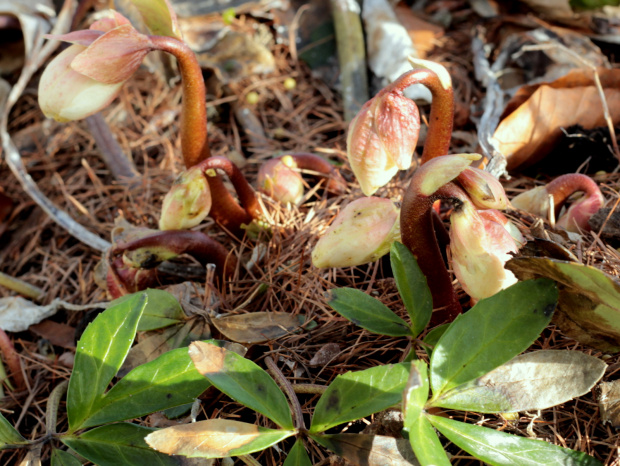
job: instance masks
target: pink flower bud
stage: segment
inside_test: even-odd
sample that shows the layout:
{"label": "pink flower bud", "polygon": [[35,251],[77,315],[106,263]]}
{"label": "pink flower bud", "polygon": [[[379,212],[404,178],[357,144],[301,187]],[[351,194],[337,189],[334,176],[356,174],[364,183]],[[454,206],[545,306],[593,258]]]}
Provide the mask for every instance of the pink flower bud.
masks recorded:
{"label": "pink flower bud", "polygon": [[516,243],[507,230],[502,224],[481,215],[475,209],[473,204],[466,202],[451,215],[450,248],[452,259],[452,268],[462,287],[475,300],[488,297],[518,281],[513,273],[503,268],[505,263],[511,257],[510,253],[518,250]]}
{"label": "pink flower bud", "polygon": [[437,157],[430,160],[417,169],[412,180],[412,188],[419,194],[425,196],[430,196],[443,186],[456,178],[468,168],[472,162],[480,159],[482,155],[476,154],[456,154]]}
{"label": "pink flower bud", "polygon": [[338,215],[329,228],[319,240],[312,253],[312,261],[315,266],[320,268],[331,267],[343,267],[360,265],[375,261],[388,252],[393,241],[400,240],[400,215],[398,207],[389,199],[374,197],[365,197],[356,200],[347,205]]}
{"label": "pink flower bud", "polygon": [[170,190],[166,195],[163,202],[159,226],[160,230],[186,230],[198,225],[205,219],[211,208],[211,194],[209,188],[208,182],[202,171],[199,167],[193,167],[180,174],[174,182]]}
{"label": "pink flower bud", "polygon": [[502,210],[508,208],[508,199],[501,183],[488,172],[472,167],[467,167],[457,178],[459,184],[463,187],[470,197],[475,206],[480,209],[498,209]]}
{"label": "pink flower bud", "polygon": [[404,96],[401,91],[395,90],[387,91],[383,90],[365,104],[350,124],[347,141],[347,148],[348,158],[352,169],[360,184],[362,191],[368,196],[373,194],[376,190],[389,182],[399,169],[408,169],[411,165],[413,154],[417,143],[420,127],[419,115],[417,107],[414,102]]}
{"label": "pink flower bud", "polygon": [[297,170],[297,165],[294,160],[289,154],[285,156],[268,160],[267,162],[263,163],[259,171],[257,181],[259,190],[276,200],[283,203],[299,204],[303,198],[304,192],[304,188],[303,179]]}
{"label": "pink flower bud", "polygon": [[584,195],[578,200],[572,203],[565,213],[557,220],[556,225],[564,228],[568,231],[574,232],[585,231],[590,231],[589,220],[604,204],[605,200],[601,192],[599,191],[590,195]]}

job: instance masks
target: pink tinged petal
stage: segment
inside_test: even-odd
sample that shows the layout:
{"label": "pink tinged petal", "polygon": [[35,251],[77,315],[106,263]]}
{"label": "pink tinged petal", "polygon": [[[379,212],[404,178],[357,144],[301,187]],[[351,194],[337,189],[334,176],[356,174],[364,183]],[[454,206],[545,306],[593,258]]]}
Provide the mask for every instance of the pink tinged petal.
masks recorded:
{"label": "pink tinged petal", "polygon": [[312,253],[312,261],[315,266],[320,268],[329,267],[343,267],[360,265],[375,261],[388,252],[392,242],[400,240],[400,216],[398,207],[389,199],[373,197],[364,197],[356,200],[347,205],[338,215],[327,231],[319,240]]}
{"label": "pink tinged petal", "polygon": [[107,32],[120,26],[124,25],[131,24],[129,20],[126,17],[114,10],[107,10],[106,12],[109,16],[98,20],[94,22],[90,25],[89,29],[94,30],[100,31]]}
{"label": "pink tinged petal", "polygon": [[572,203],[565,213],[557,221],[556,225],[562,227],[571,232],[590,231],[589,220],[604,204],[605,201],[602,193],[598,192],[589,196],[585,196],[578,200]]}
{"label": "pink tinged petal", "polygon": [[458,154],[454,155],[447,155],[431,159],[417,170],[412,181],[414,189],[420,194],[426,196],[430,196],[443,186],[453,180],[469,167],[472,161],[478,160],[482,157],[478,154]]}
{"label": "pink tinged petal", "polygon": [[76,45],[71,45],[51,61],[45,69],[40,79],[38,100],[43,113],[48,117],[63,122],[81,119],[93,114],[106,107],[119,94],[122,83],[114,84],[107,84],[96,81],[73,70],[70,66],[75,57],[85,50],[84,46]]}
{"label": "pink tinged petal", "polygon": [[545,186],[539,186],[518,195],[512,199],[511,203],[514,208],[525,211],[531,214],[543,217],[547,217],[549,212],[550,198]]}
{"label": "pink tinged petal", "polygon": [[501,183],[494,176],[487,172],[473,167],[469,167],[460,174],[457,179],[459,183],[466,191],[477,208],[482,209],[506,209],[508,206],[508,199]]}
{"label": "pink tinged petal", "polygon": [[503,214],[499,211],[494,209],[488,209],[486,210],[479,210],[478,213],[485,221],[491,221],[496,222],[503,226],[510,235],[516,244],[517,248],[521,248],[526,242],[526,241],[523,235],[516,225],[511,221]]}
{"label": "pink tinged petal", "polygon": [[97,81],[108,84],[122,83],[128,79],[139,67],[146,54],[154,48],[148,36],[140,33],[129,24],[116,28],[104,34],[90,45],[87,49],[74,59],[71,65],[74,70]]}
{"label": "pink tinged petal", "polygon": [[466,203],[451,215],[450,244],[453,271],[464,289],[473,299],[480,299],[491,296],[517,281],[513,273],[504,269],[504,263],[511,257],[509,252],[515,252],[517,248],[509,233],[501,224],[481,217],[472,204]]}
{"label": "pink tinged petal", "polygon": [[297,165],[290,155],[285,157],[271,159],[263,163],[259,171],[257,181],[259,190],[276,200],[282,203],[298,204],[302,200],[304,193],[304,186],[302,177],[296,169]]}
{"label": "pink tinged petal", "polygon": [[60,35],[48,34],[43,37],[52,40],[57,40],[70,43],[75,44],[81,45],[87,47],[104,34],[105,33],[101,31],[89,30],[78,30],[80,31],[75,31],[65,34]]}
{"label": "pink tinged petal", "polygon": [[415,103],[401,94],[394,92],[390,92],[380,99],[375,111],[375,120],[376,130],[383,148],[396,166],[402,171],[410,168],[414,151],[416,147],[420,129],[419,111]]}

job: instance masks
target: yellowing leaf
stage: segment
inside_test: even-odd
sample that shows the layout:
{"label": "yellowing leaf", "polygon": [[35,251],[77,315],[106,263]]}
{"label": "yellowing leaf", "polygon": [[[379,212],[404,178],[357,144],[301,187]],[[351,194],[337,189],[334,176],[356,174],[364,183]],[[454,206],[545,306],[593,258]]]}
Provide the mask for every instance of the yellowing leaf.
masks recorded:
{"label": "yellowing leaf", "polygon": [[149,446],[163,453],[193,457],[215,458],[241,455],[264,449],[295,433],[294,431],[268,429],[241,422],[222,419],[213,419],[177,426],[156,431],[148,435],[145,439]]}

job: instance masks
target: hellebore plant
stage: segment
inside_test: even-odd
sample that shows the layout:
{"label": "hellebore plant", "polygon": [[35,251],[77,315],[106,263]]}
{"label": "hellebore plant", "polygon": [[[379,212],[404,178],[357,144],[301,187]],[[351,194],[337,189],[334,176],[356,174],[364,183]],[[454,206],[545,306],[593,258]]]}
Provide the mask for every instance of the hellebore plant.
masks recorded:
{"label": "hellebore plant", "polygon": [[[520,194],[512,199],[512,206],[538,216],[549,217],[550,203],[553,202],[554,214],[557,219],[556,225],[562,227],[571,232],[590,231],[589,220],[605,203],[604,197],[596,183],[588,176],[581,174],[568,174],[560,176],[545,186],[540,186]],[[566,204],[570,196],[581,191],[584,195],[572,203],[566,211],[560,215],[562,207]]]}
{"label": "hellebore plant", "polygon": [[257,183],[259,190],[281,203],[299,204],[302,200],[304,195],[304,183],[299,170],[306,170],[327,177],[325,188],[329,194],[336,195],[343,194],[346,190],[346,183],[340,174],[327,160],[315,154],[309,153],[292,153],[273,158],[262,164],[259,170]]}
{"label": "hellebore plant", "polygon": [[[189,168],[210,157],[207,128],[205,87],[201,69],[194,54],[181,39],[175,15],[166,0],[160,2],[134,2],[146,24],[155,35],[146,35],[137,31],[126,18],[112,10],[111,17],[94,22],[88,30],[75,31],[61,36],[49,36],[49,38],[68,42],[72,45],[58,55],[47,67],[42,75],[39,87],[39,103],[46,116],[62,121],[66,121],[84,118],[103,109],[118,95],[122,86],[138,68],[146,54],[152,51],[162,51],[172,54],[177,60],[182,79],[183,97],[180,126],[180,135],[184,164]],[[208,177],[212,200],[211,215],[216,221],[235,234],[240,234],[242,223],[249,224],[253,219],[249,212],[238,205],[232,196],[226,189],[220,176]]]}

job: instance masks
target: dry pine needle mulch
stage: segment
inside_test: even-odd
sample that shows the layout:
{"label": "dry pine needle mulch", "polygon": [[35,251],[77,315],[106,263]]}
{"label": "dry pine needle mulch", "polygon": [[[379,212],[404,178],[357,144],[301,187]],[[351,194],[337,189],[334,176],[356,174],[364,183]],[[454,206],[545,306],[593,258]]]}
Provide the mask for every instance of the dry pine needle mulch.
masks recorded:
{"label": "dry pine needle mulch", "polygon": [[[318,270],[310,265],[310,251],[341,207],[362,194],[345,162],[345,125],[339,96],[314,77],[304,65],[292,59],[285,45],[273,46],[278,70],[268,77],[252,77],[230,87],[232,95],[209,96],[210,138],[213,155],[248,156],[243,170],[252,182],[261,161],[284,151],[314,151],[344,164],[341,171],[350,184],[350,191],[341,197],[327,199],[320,188],[310,193],[302,207],[284,207],[263,196],[270,220],[271,235],[258,242],[232,239],[209,220],[199,228],[232,249],[240,259],[236,276],[222,288],[209,290],[217,295],[220,312],[278,311],[304,315],[316,324],[312,329],[250,348],[249,356],[259,363],[269,354],[291,382],[327,385],[340,373],[401,361],[410,350],[407,341],[370,334],[337,315],[326,303],[324,292],[336,286],[352,286],[370,293],[404,316],[405,312],[383,261],[357,268]],[[156,227],[162,197],[181,168],[177,127],[180,94],[178,85],[172,87],[142,69],[124,88],[120,97],[103,114],[126,154],[130,153],[142,177],[137,185],[129,187],[111,178],[83,121],[61,125],[44,119],[38,109],[35,92],[26,92],[14,110],[10,128],[30,173],[47,197],[92,231],[109,240],[116,216],[121,215],[134,225]],[[0,247],[0,270],[43,288],[46,303],[57,297],[76,305],[106,300],[105,294],[94,282],[93,273],[101,254],[75,240],[51,221],[27,198],[4,164],[0,166],[5,192],[17,204]],[[455,418],[586,452],[610,465],[618,463],[619,436],[611,426],[601,424],[596,401],[591,394],[542,412],[522,413],[518,421],[506,421],[497,416],[453,412]],[[50,391],[61,381],[69,378],[72,351],[47,344],[31,331],[13,335],[29,382],[29,389],[21,394],[8,390],[0,411],[28,438],[39,438],[45,431],[45,407]],[[586,262],[616,276],[620,274],[620,256],[593,233],[574,246],[572,251]],[[548,327],[533,349],[568,349],[604,358],[610,366],[603,380],[615,380],[620,369],[620,357],[592,350],[564,337],[554,326]],[[201,415],[266,423],[261,417],[211,391],[203,401]],[[248,139],[227,104],[232,101],[249,106],[268,136],[264,140]],[[451,54],[444,49],[440,55],[460,77],[461,95],[471,99],[472,88],[462,77],[472,76],[461,53]],[[611,174],[599,178],[611,206],[618,200],[619,176]],[[377,194],[398,199],[408,180],[404,173]],[[274,448],[254,456],[262,465],[281,465],[285,455]],[[314,464],[338,464],[339,460],[314,445],[310,449]],[[480,463],[453,445],[447,446],[455,465]],[[52,320],[78,327],[84,313],[62,311]],[[0,451],[0,464],[17,464],[23,458],[24,450]],[[382,429],[369,418],[346,427],[348,432]],[[530,186],[532,182],[516,179],[506,185],[510,195]],[[302,395],[303,411],[309,416],[318,396]],[[158,414],[143,419],[145,425],[162,426],[166,421]],[[259,93],[259,102],[251,106],[244,102],[249,88]],[[292,76],[298,84],[291,91],[284,88],[282,82]],[[67,426],[62,403],[58,431]],[[529,219],[516,219],[527,230]],[[43,448],[43,459],[49,458],[49,449]],[[11,295],[7,290],[0,289],[0,296]]]}

